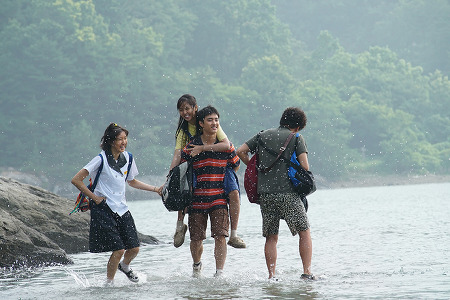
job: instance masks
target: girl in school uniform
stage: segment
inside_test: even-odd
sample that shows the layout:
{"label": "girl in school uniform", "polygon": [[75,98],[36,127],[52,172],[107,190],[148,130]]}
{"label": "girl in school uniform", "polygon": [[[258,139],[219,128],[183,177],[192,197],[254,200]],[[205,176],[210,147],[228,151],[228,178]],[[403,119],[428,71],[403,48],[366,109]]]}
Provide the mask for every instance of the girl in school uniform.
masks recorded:
{"label": "girl in school uniform", "polygon": [[[181,163],[181,154],[182,150],[191,140],[196,134],[197,129],[196,118],[198,107],[195,97],[189,94],[185,94],[178,99],[177,108],[180,116],[176,133],[176,144],[172,162],[170,166],[170,170]],[[232,168],[227,168],[227,172],[225,176],[225,191],[229,198],[231,231],[230,237],[228,243],[231,246],[237,248],[245,248],[246,244],[237,234],[237,229],[240,211],[240,203],[239,186],[237,176]],[[190,155],[194,157],[200,153],[206,151],[215,151],[220,152],[227,151],[230,147],[230,142],[220,126],[217,135],[219,143],[212,145],[197,145],[192,147]],[[174,239],[174,246],[179,247],[184,243],[185,235],[187,230],[187,226],[184,222],[185,211],[179,211]]]}
{"label": "girl in school uniform", "polygon": [[[129,265],[139,252],[140,243],[133,218],[128,208],[125,196],[126,181],[131,187],[158,193],[159,188],[142,182],[134,178],[138,173],[135,161],[130,154],[126,151],[128,130],[112,122],[106,129],[101,140],[102,151],[78,172],[71,181],[76,187],[90,199],[91,215],[89,242],[89,251],[94,253],[105,252],[112,252],[107,265],[107,283],[112,285],[117,269],[121,271],[133,282],[138,282],[139,278]],[[90,175],[93,179],[103,162],[103,166],[95,189],[92,193],[82,181]]]}

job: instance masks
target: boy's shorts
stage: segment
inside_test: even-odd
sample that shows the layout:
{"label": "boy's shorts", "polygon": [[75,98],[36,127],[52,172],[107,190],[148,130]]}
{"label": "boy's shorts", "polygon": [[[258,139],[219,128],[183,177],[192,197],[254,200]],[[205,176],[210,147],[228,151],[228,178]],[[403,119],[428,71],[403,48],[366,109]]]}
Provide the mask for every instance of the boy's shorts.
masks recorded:
{"label": "boy's shorts", "polygon": [[98,205],[91,201],[91,215],[89,241],[89,251],[94,253],[114,251],[124,249],[132,249],[140,246],[139,240],[133,217],[129,211],[121,216],[111,210],[105,200]]}
{"label": "boy's shorts", "polygon": [[209,215],[211,226],[211,237],[223,236],[228,237],[229,220],[228,209],[223,208],[213,210],[208,213],[190,213],[188,222],[189,226],[190,237],[191,241],[198,241],[206,239],[206,232],[208,216]]}
{"label": "boy's shorts", "polygon": [[239,193],[240,195],[240,191],[238,179],[234,169],[227,167],[225,172],[224,181],[224,186],[225,194],[227,195],[231,192],[235,190],[237,190]]}
{"label": "boy's shorts", "polygon": [[280,220],[284,218],[290,230],[292,235],[296,235],[299,231],[305,231],[310,228],[305,208],[300,196],[295,193],[263,193],[260,198],[260,206],[263,222],[263,236],[266,237],[270,235],[277,235],[279,230]]}

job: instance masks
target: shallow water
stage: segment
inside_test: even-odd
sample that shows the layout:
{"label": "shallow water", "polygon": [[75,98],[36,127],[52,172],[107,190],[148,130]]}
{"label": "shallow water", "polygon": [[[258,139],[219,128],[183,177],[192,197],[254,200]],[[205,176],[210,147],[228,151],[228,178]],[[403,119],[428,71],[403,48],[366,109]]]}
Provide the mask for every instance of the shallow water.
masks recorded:
{"label": "shallow water", "polygon": [[278,248],[277,275],[279,282],[268,282],[263,249],[265,240],[261,235],[261,219],[258,205],[250,204],[243,195],[239,232],[248,245],[248,249],[236,249],[229,247],[224,278],[214,279],[213,239],[206,239],[202,260],[204,267],[202,280],[192,278],[192,264],[189,248],[189,237],[184,245],[177,249],[170,244],[175,227],[176,213],[166,211],[160,200],[134,201],[129,205],[139,231],[157,237],[163,244],[144,246],[131,265],[141,278],[141,282],[137,284],[130,283],[123,274],[117,273],[114,287],[104,287],[105,267],[109,254],[82,253],[71,256],[74,261],[73,265],[42,268],[12,273],[4,273],[0,280],[0,294],[2,299],[81,299],[91,297],[98,299],[334,299],[450,299],[450,293],[450,217],[450,183],[419,185],[320,190],[309,197],[310,210],[309,216],[313,241],[313,271],[320,279],[309,283],[300,279],[301,263],[298,252],[298,237],[292,237],[285,223],[281,224]]}

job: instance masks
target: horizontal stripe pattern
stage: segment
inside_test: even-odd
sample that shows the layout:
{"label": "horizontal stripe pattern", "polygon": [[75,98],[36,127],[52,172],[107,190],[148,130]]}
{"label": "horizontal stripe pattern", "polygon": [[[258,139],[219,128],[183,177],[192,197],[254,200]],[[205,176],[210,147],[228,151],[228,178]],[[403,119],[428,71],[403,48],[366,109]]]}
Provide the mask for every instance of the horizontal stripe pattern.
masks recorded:
{"label": "horizontal stripe pattern", "polygon": [[223,198],[219,199],[217,199],[211,202],[193,202],[192,205],[192,209],[197,210],[209,210],[212,208],[216,208],[220,207],[221,208],[225,206],[226,208],[227,206],[227,200]]}
{"label": "horizontal stripe pattern", "polygon": [[221,152],[206,151],[199,154],[192,158],[189,153],[188,148],[192,145],[203,145],[200,137],[196,137],[182,150],[182,159],[192,159],[194,172],[196,177],[196,187],[194,190],[193,202],[190,209],[191,212],[207,212],[219,208],[223,208],[227,209],[227,197],[225,194],[223,180],[224,182],[225,171],[227,166],[233,168],[239,165],[239,158],[236,154],[234,146],[230,147],[227,151]]}

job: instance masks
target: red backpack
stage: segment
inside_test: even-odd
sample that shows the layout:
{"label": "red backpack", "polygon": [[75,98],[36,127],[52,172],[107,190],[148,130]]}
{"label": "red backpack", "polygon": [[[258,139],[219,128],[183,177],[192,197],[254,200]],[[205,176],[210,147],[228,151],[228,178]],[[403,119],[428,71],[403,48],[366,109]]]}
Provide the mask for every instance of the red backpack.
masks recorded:
{"label": "red backpack", "polygon": [[247,194],[248,200],[252,203],[260,204],[259,203],[259,195],[257,191],[258,180],[258,176],[259,156],[257,152],[252,156],[252,157],[248,163],[245,171],[244,178],[244,187]]}

